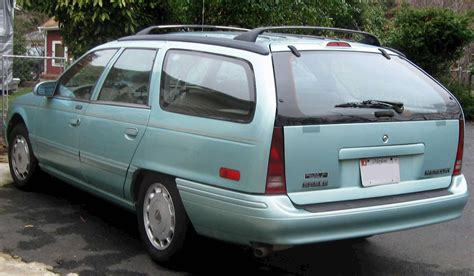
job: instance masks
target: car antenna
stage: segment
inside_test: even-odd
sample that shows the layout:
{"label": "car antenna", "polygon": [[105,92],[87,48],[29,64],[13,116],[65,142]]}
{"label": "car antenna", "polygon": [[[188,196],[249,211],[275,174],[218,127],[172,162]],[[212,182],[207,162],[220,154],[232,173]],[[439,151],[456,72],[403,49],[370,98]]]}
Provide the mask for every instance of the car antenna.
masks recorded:
{"label": "car antenna", "polygon": [[391,58],[385,50],[381,48],[378,48],[378,49],[386,59],[390,60]]}
{"label": "car antenna", "polygon": [[288,45],[288,47],[291,51],[296,57],[300,57],[301,55],[301,54],[297,49],[296,47],[292,45]]}

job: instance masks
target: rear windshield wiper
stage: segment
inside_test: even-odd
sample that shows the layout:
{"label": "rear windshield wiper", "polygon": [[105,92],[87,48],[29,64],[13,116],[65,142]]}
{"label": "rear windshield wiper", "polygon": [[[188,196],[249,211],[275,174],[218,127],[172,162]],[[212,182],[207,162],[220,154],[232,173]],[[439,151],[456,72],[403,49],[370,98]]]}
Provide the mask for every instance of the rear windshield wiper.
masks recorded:
{"label": "rear windshield wiper", "polygon": [[351,102],[335,105],[335,107],[350,108],[374,108],[391,109],[395,110],[398,113],[402,113],[404,109],[404,104],[400,102],[381,101],[377,100],[364,100],[366,101],[356,102]]}

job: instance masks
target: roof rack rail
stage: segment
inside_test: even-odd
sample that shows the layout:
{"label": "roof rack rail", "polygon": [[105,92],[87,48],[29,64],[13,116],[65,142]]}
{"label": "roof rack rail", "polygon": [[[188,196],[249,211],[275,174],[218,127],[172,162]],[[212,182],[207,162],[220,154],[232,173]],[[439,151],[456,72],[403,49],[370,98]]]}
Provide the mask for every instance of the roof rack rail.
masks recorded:
{"label": "roof rack rail", "polygon": [[380,42],[376,36],[372,34],[366,32],[355,30],[337,28],[329,27],[307,26],[270,26],[266,27],[261,27],[253,29],[247,32],[240,34],[233,39],[243,41],[254,42],[257,40],[258,36],[262,34],[266,31],[278,30],[293,29],[305,29],[323,31],[330,31],[351,34],[359,34],[365,37],[359,42],[366,44],[377,46],[381,46]]}
{"label": "roof rack rail", "polygon": [[152,30],[159,29],[184,29],[182,30],[189,29],[201,29],[202,31],[205,29],[223,30],[242,31],[251,31],[250,29],[235,27],[222,26],[204,25],[155,25],[157,26],[152,26],[144,29],[136,33],[136,35],[143,35],[150,34]]}

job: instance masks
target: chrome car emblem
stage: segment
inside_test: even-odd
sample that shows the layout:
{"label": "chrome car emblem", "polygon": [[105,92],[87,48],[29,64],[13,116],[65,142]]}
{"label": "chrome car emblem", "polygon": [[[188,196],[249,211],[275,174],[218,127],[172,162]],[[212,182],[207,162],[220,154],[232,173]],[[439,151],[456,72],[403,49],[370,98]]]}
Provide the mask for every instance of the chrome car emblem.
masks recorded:
{"label": "chrome car emblem", "polygon": [[382,138],[382,141],[385,143],[387,143],[389,139],[388,135],[384,134]]}

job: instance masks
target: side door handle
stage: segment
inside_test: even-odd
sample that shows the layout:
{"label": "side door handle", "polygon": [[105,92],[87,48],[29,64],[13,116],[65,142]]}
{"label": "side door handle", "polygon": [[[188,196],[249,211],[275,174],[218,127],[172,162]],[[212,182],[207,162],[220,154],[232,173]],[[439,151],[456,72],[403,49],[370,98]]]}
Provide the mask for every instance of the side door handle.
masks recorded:
{"label": "side door handle", "polygon": [[70,119],[69,122],[70,126],[76,127],[80,125],[80,119],[78,118],[72,118],[74,119]]}
{"label": "side door handle", "polygon": [[139,131],[137,128],[128,128],[125,130],[125,134],[126,138],[132,139],[136,137],[138,135]]}

